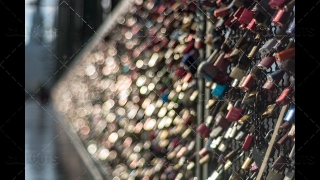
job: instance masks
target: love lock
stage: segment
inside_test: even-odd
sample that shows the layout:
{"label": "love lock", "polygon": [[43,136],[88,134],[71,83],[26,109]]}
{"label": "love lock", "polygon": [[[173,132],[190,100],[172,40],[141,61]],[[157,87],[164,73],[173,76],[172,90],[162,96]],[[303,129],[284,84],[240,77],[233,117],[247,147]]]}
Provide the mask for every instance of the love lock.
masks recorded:
{"label": "love lock", "polygon": [[[255,163],[258,167],[260,167],[264,159],[266,152],[268,148],[268,143],[267,139],[273,131],[274,130],[270,130],[265,137],[263,137],[261,142],[255,144],[254,148],[253,146],[253,152],[252,150],[253,155],[253,159]],[[272,151],[270,155],[271,156],[273,156],[274,151]]]}

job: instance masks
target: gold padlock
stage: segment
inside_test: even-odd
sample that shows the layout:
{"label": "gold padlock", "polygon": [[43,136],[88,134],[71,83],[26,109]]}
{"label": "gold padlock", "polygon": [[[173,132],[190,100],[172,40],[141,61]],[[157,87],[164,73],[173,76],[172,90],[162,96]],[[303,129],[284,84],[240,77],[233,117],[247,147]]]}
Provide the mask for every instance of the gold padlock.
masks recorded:
{"label": "gold padlock", "polygon": [[237,66],[233,68],[229,76],[234,79],[236,79],[241,80],[245,75],[247,71],[247,69],[240,69],[238,65]]}
{"label": "gold padlock", "polygon": [[266,110],[265,111],[262,115],[263,118],[270,116],[273,112],[275,110],[276,104],[270,104],[272,105],[268,105]]}

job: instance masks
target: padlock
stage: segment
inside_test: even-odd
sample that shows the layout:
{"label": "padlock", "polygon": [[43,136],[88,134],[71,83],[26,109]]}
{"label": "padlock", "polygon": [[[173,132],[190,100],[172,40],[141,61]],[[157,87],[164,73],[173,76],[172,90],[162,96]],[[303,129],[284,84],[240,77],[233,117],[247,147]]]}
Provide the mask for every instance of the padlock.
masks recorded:
{"label": "padlock", "polygon": [[214,150],[218,147],[221,142],[223,138],[223,136],[220,136],[218,137],[212,141],[211,145],[210,143],[210,147],[213,151]]}
{"label": "padlock", "polygon": [[212,138],[215,138],[219,136],[219,134],[220,136],[223,131],[223,128],[220,126],[218,126],[213,129],[212,130],[209,135],[211,139]]}
{"label": "padlock", "polygon": [[210,132],[211,132],[210,128],[210,124],[211,124],[213,120],[213,116],[207,116],[206,121],[206,123],[202,123],[197,129],[197,133],[199,133],[200,134],[202,138],[206,138],[209,137]]}
{"label": "padlock", "polygon": [[287,130],[291,128],[292,124],[288,122],[284,122],[279,128],[285,130]]}
{"label": "padlock", "polygon": [[284,71],[280,69],[281,70],[277,70],[267,75],[267,80],[274,82],[279,79],[282,79],[283,75],[284,77],[285,72]]}
{"label": "padlock", "polygon": [[217,75],[219,70],[218,69],[218,68],[213,65],[213,63],[206,61],[201,63],[200,64],[198,70],[200,75],[201,75],[208,81],[213,81],[213,78]]}
{"label": "padlock", "polygon": [[185,55],[181,61],[183,64],[184,65],[189,69],[187,70],[193,74],[195,74],[197,72],[197,68],[198,66],[197,62],[193,56],[198,53],[197,52],[194,48],[193,50],[192,50],[187,54]]}
{"label": "padlock", "polygon": [[210,88],[212,89],[211,94],[215,97],[219,99],[223,99],[222,98],[227,90],[229,86],[228,84],[223,84],[213,83],[212,87]]}
{"label": "padlock", "polygon": [[284,156],[282,155],[280,155],[275,161],[272,165],[273,168],[278,171],[281,171],[286,167],[287,163]]}
{"label": "padlock", "polygon": [[256,56],[257,51],[258,53],[258,48],[260,47],[261,41],[259,37],[259,35],[256,36],[258,36],[256,42],[252,48],[249,54],[248,53],[248,58],[252,60],[255,60]]}
{"label": "padlock", "polygon": [[248,134],[246,137],[242,146],[242,149],[245,151],[249,151],[252,145],[254,137],[252,134]]}
{"label": "padlock", "polygon": [[282,8],[283,7],[286,0],[270,0],[270,2],[268,3],[272,9],[273,9],[277,10]]}
{"label": "padlock", "polygon": [[216,67],[222,72],[225,72],[229,66],[230,62],[229,64],[229,60],[228,62],[224,57],[225,54],[223,53],[221,53],[215,62],[214,65]]}
{"label": "padlock", "polygon": [[295,73],[295,58],[293,58],[295,57],[291,58],[281,63],[280,68],[281,69],[285,71],[290,75],[294,75]]}
{"label": "padlock", "polygon": [[282,62],[287,60],[295,56],[295,48],[290,48],[285,50],[274,54],[274,56],[277,62]]}
{"label": "padlock", "polygon": [[283,120],[290,123],[290,124],[294,124],[295,122],[295,105],[293,104],[292,103],[288,110]]}
{"label": "padlock", "polygon": [[281,137],[277,142],[277,143],[278,146],[282,146],[286,144],[284,143],[288,142],[286,141],[289,140],[289,137],[287,132],[286,134]]}
{"label": "padlock", "polygon": [[239,131],[235,138],[236,141],[240,141],[244,138],[245,134],[243,131]]}
{"label": "padlock", "polygon": [[241,167],[241,169],[245,170],[246,171],[247,171],[252,162],[253,158],[252,160],[252,154],[251,152],[247,158],[246,158]]}
{"label": "padlock", "polygon": [[244,7],[240,7],[236,10],[238,11],[235,11],[235,13],[233,15],[234,18],[239,19],[242,13],[245,8]]}
{"label": "padlock", "polygon": [[192,41],[188,43],[186,47],[183,51],[184,55],[185,54],[189,53],[193,48],[194,50],[194,41]]}
{"label": "padlock", "polygon": [[262,58],[262,59],[257,66],[258,67],[263,70],[266,70],[270,68],[275,61],[276,63],[276,59],[272,56],[266,56]]}
{"label": "padlock", "polygon": [[241,149],[242,148],[238,148],[235,150],[233,150],[229,152],[229,153],[224,156],[224,161],[229,160],[231,160],[234,156],[238,154]]}
{"label": "padlock", "polygon": [[217,169],[218,170],[214,170],[214,171],[207,180],[221,180],[222,176],[222,174],[224,171],[223,170],[223,166],[225,165],[221,164]]}
{"label": "padlock", "polygon": [[227,147],[228,144],[226,142],[224,138],[220,143],[218,147],[217,148],[218,151],[219,149],[220,153],[224,153],[226,151]]}
{"label": "padlock", "polygon": [[254,16],[254,12],[251,10],[245,8],[242,12],[242,13],[238,19],[239,22],[241,23],[248,24],[250,23]]}
{"label": "padlock", "polygon": [[281,78],[274,81],[271,81],[267,79],[265,83],[262,87],[262,88],[270,91],[274,91],[277,86],[281,80]]}
{"label": "padlock", "polygon": [[249,111],[244,115],[237,121],[239,124],[240,125],[241,124],[242,125],[248,121],[249,121],[250,118],[252,114],[252,111],[251,110],[247,110]]}
{"label": "padlock", "polygon": [[203,47],[204,43],[202,39],[200,38],[195,38],[194,44],[194,48],[199,50],[200,49]]}
{"label": "padlock", "polygon": [[295,137],[295,125],[293,124],[289,132],[288,131],[288,136],[292,138]]}
{"label": "padlock", "polygon": [[243,150],[240,154],[241,155],[239,155],[232,161],[228,159],[224,165],[224,167],[223,167],[226,172],[236,161],[238,161],[244,154]]}
{"label": "padlock", "polygon": [[[257,89],[252,89],[251,91],[247,91],[241,103],[242,104],[250,107],[254,107],[255,103],[259,102],[259,91],[258,93]],[[240,118],[239,121],[237,121],[243,123],[248,119],[246,119]],[[249,110],[249,113],[251,113],[253,112]],[[240,120],[241,119],[241,122]]]}
{"label": "padlock", "polygon": [[294,95],[294,90],[292,86],[285,88],[280,95],[276,100],[275,102],[279,105],[283,106],[289,104],[291,101]]}
{"label": "padlock", "polygon": [[259,168],[255,162],[253,162],[250,169],[250,172],[254,172],[255,173],[259,171]]}
{"label": "padlock", "polygon": [[275,38],[271,38],[273,39],[269,39],[259,50],[260,54],[263,56],[265,56],[270,53],[273,47],[275,47],[278,42]]}
{"label": "padlock", "polygon": [[226,58],[226,57],[230,51],[231,50],[230,45],[231,47],[232,40],[228,38],[226,38],[224,42],[221,46],[220,49],[225,53],[224,56],[225,54],[224,58]]}
{"label": "padlock", "polygon": [[245,75],[247,71],[247,68],[241,68],[241,65],[238,64],[236,67],[234,67],[229,75],[229,77],[232,77],[230,78],[241,80]]}
{"label": "padlock", "polygon": [[273,23],[277,26],[278,26],[282,27],[287,21],[290,15],[290,12],[286,12],[282,9],[279,9],[277,13],[273,19],[272,18],[272,23]]}
{"label": "padlock", "polygon": [[228,121],[224,116],[222,112],[218,112],[215,117],[215,123],[214,121],[215,125],[222,127],[224,130],[227,130],[229,127],[231,123],[231,122]]}
{"label": "padlock", "polygon": [[236,122],[235,122],[232,127],[231,131],[228,138],[232,138],[231,139],[235,137],[237,131],[237,127],[238,123]]}
{"label": "padlock", "polygon": [[266,110],[263,112],[261,116],[263,117],[261,118],[265,118],[271,116],[273,115],[271,114],[273,114],[277,104],[271,104],[269,105],[268,105]]}
{"label": "padlock", "polygon": [[247,26],[246,29],[250,30],[251,32],[256,33],[257,25],[258,24],[255,18],[253,18]]}
{"label": "padlock", "polygon": [[250,91],[253,86],[258,79],[259,73],[260,73],[260,69],[256,66],[255,67],[254,66],[249,74],[248,74],[239,88],[247,92],[248,91]]}
{"label": "padlock", "polygon": [[245,106],[240,107],[241,103],[241,100],[240,99],[236,101],[234,105],[229,111],[226,116],[226,119],[231,122],[238,121],[243,114],[242,114],[244,111]]}
{"label": "padlock", "polygon": [[238,84],[237,88],[240,89],[242,89],[244,81],[246,80],[247,75],[243,76],[241,80],[237,80],[240,81]]}

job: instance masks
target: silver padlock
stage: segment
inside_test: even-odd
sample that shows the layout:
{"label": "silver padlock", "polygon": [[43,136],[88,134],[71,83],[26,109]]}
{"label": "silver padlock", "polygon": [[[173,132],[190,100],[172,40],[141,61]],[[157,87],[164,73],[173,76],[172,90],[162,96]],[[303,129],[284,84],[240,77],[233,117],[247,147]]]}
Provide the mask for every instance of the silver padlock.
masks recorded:
{"label": "silver padlock", "polygon": [[265,56],[269,53],[270,53],[270,52],[273,48],[274,47],[277,45],[278,41],[276,39],[272,38],[273,39],[269,39],[259,50],[260,54],[264,57]]}

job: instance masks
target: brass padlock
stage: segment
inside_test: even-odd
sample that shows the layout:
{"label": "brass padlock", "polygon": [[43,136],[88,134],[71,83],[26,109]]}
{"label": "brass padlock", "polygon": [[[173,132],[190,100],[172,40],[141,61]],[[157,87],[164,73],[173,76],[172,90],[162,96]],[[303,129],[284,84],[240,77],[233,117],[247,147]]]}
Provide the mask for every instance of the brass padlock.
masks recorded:
{"label": "brass padlock", "polygon": [[268,105],[266,110],[263,112],[262,117],[265,118],[271,116],[273,113],[277,104],[270,104],[272,105]]}
{"label": "brass padlock", "polygon": [[247,69],[241,69],[238,64],[237,66],[233,68],[229,76],[234,79],[241,80],[245,75],[247,71]]}

